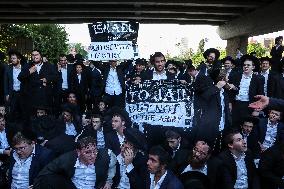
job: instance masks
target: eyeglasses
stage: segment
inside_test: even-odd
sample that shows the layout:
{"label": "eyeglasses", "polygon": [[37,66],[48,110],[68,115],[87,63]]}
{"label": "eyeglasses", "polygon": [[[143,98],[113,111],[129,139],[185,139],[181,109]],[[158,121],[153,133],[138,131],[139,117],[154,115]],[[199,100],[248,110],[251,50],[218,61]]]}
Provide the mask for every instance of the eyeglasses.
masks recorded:
{"label": "eyeglasses", "polygon": [[193,151],[198,153],[203,156],[207,156],[207,153],[199,150],[195,147],[194,146]]}
{"label": "eyeglasses", "polygon": [[20,151],[25,151],[26,150],[28,146],[24,146],[20,147],[16,147],[12,148],[15,149],[13,150],[17,152]]}

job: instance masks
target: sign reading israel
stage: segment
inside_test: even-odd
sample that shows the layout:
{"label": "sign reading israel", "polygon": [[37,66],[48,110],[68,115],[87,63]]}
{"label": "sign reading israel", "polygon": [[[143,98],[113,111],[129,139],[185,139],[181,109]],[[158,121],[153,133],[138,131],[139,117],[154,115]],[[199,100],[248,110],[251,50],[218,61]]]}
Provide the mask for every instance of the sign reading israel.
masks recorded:
{"label": "sign reading israel", "polygon": [[140,124],[145,123],[153,125],[173,126],[178,127],[192,127],[192,121],[193,116],[192,92],[191,87],[183,84],[178,81],[170,81],[162,80],[160,81],[145,81],[139,84],[133,84],[128,87],[126,93],[126,109],[130,116],[132,121],[140,125]]}
{"label": "sign reading israel", "polygon": [[103,22],[97,22],[88,25],[91,39],[91,45],[89,46],[89,50],[88,59],[91,60],[100,60],[98,61],[107,60],[131,59],[133,59],[135,53],[133,48],[138,48],[136,44],[138,35],[139,24],[137,22],[123,21],[105,21]]}

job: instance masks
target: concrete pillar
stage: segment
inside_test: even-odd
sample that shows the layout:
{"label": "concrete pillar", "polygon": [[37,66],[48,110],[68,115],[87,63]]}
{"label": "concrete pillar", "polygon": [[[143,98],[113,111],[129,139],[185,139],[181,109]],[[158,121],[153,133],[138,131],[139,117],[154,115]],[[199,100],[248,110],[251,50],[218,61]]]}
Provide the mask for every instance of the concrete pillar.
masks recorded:
{"label": "concrete pillar", "polygon": [[247,50],[248,40],[248,36],[239,36],[237,37],[231,38],[227,40],[227,45],[226,50],[227,56],[232,56],[234,59],[236,56],[236,49],[239,48],[242,53],[245,54],[246,54]]}

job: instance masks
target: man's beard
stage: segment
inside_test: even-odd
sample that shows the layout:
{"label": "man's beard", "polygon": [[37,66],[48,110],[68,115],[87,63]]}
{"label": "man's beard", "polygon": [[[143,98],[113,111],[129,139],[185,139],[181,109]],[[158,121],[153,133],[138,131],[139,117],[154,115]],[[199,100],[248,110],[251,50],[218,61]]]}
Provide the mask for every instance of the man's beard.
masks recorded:
{"label": "man's beard", "polygon": [[207,160],[207,158],[201,159],[202,160],[193,157],[192,155],[190,159],[189,158],[189,163],[193,169],[198,169],[202,168],[205,164]]}

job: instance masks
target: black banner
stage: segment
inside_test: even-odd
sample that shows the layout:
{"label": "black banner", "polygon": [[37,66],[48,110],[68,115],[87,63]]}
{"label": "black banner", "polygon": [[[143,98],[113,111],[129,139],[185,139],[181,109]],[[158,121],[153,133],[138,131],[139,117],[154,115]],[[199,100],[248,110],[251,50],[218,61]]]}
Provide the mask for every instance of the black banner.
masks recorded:
{"label": "black banner", "polygon": [[172,81],[160,80],[162,81],[145,81],[139,84],[133,84],[127,87],[126,96],[126,108],[133,122],[138,123],[136,124],[147,123],[153,125],[173,126],[178,127],[192,127],[193,109],[193,94],[191,88],[191,86],[185,85],[176,80]]}
{"label": "black banner", "polygon": [[137,40],[139,27],[139,23],[138,22],[126,21],[105,21],[103,22],[96,22],[92,24],[88,24],[89,31],[91,39],[91,42],[100,42],[119,41],[133,41],[135,45]]}

